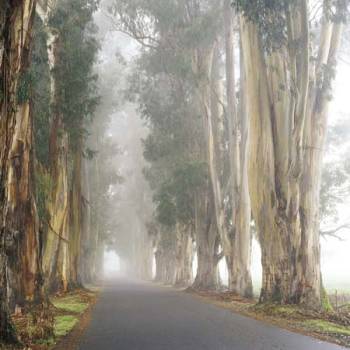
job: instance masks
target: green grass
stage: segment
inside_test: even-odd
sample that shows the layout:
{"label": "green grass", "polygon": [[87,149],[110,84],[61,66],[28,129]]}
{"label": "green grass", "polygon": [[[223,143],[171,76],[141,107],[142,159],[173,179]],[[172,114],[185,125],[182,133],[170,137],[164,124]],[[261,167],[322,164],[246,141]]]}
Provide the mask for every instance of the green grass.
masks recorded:
{"label": "green grass", "polygon": [[307,327],[309,329],[313,331],[320,332],[320,333],[333,334],[350,335],[350,328],[332,323],[327,321],[314,319],[315,320],[308,320],[303,322],[303,325]]}
{"label": "green grass", "polygon": [[55,345],[55,339],[52,337],[51,337],[47,339],[41,339],[37,341],[36,340],[36,344],[41,345],[45,345],[50,346]]}
{"label": "green grass", "polygon": [[88,305],[88,304],[83,302],[79,297],[80,296],[68,296],[68,297],[57,299],[52,301],[52,302],[56,308],[63,311],[81,314],[82,313],[87,309]]}
{"label": "green grass", "polygon": [[273,316],[285,317],[288,318],[295,314],[299,311],[299,307],[292,305],[283,305],[272,303],[265,303],[261,304],[257,304],[252,307],[252,310],[256,312],[261,312],[268,315]]}
{"label": "green grass", "polygon": [[64,336],[70,332],[76,324],[78,321],[77,317],[69,315],[64,315],[66,316],[56,316],[55,318],[54,331],[55,336],[58,337]]}

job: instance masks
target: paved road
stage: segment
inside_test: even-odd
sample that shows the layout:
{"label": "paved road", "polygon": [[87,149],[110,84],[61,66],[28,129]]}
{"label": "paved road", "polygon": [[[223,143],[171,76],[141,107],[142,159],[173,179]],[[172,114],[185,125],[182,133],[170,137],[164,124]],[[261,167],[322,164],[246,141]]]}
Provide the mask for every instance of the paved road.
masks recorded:
{"label": "paved road", "polygon": [[337,346],[292,333],[242,316],[201,301],[193,296],[168,288],[140,282],[128,281],[118,279],[107,283],[93,312],[91,322],[83,337],[79,350],[86,350],[339,350],[343,348]]}

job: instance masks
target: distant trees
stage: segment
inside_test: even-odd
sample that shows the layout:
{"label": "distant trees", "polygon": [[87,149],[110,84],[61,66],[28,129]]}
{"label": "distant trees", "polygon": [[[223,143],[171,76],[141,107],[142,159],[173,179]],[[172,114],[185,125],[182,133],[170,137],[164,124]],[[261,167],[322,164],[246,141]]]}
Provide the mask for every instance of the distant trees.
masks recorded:
{"label": "distant trees", "polygon": [[[115,1],[113,9],[120,30],[138,40],[146,50],[142,59],[147,61],[145,73],[147,83],[139,85],[141,111],[150,122],[151,133],[145,144],[145,157],[157,171],[146,172],[146,177],[160,189],[154,188],[158,222],[173,227],[173,241],[181,242],[177,227],[184,225],[183,212],[191,229],[186,232],[195,240],[198,260],[198,270],[193,286],[200,289],[217,288],[219,284],[217,264],[225,256],[229,265],[230,288],[243,295],[251,295],[252,289],[249,269],[251,244],[249,200],[247,182],[247,124],[243,105],[238,105],[236,97],[236,86],[234,74],[234,32],[232,10],[229,3],[225,2],[225,9],[209,1],[169,3],[165,6],[152,2],[139,2],[136,7],[129,2]],[[222,72],[224,67],[220,54],[224,48],[224,28],[226,36],[227,51],[232,54],[227,61],[227,72],[229,105],[226,110]],[[194,169],[200,170],[201,176],[196,176],[198,183],[188,182]],[[193,259],[186,259],[191,269]],[[179,171],[183,174],[182,178],[176,178]],[[235,224],[237,216],[240,227]],[[169,21],[169,10],[173,15]],[[165,109],[164,102],[170,101]],[[150,174],[157,177],[153,181]],[[237,137],[242,134],[241,142]],[[156,96],[149,97],[156,92]]]}
{"label": "distant trees", "polygon": [[[155,10],[162,6],[156,2],[140,4],[140,11],[137,18],[137,28],[132,20],[135,7],[129,2],[115,2],[114,10],[119,19],[120,29],[138,40],[143,36],[137,34],[147,29],[144,25],[148,15],[157,16],[153,19],[158,23],[154,33],[147,33],[141,43],[146,47],[151,47],[150,51],[145,53],[142,58],[143,64],[141,68],[145,77],[141,82],[136,82],[140,93],[141,112],[150,124],[151,135],[145,140],[145,158],[153,165],[145,173],[155,192],[155,202],[157,206],[157,220],[163,227],[161,236],[168,241],[168,245],[162,244],[160,239],[156,257],[160,259],[160,255],[165,253],[167,245],[171,256],[174,249],[169,246],[169,230],[173,231],[172,238],[172,246],[176,248],[178,261],[183,270],[183,261],[186,261],[187,273],[173,271],[170,280],[175,279],[181,284],[178,276],[190,274],[192,263],[191,241],[196,236],[199,272],[196,277],[195,285],[199,288],[216,288],[218,280],[217,276],[218,250],[218,231],[215,227],[215,211],[212,205],[212,190],[209,180],[209,170],[206,166],[208,154],[205,123],[202,112],[211,98],[210,90],[206,80],[211,67],[209,46],[214,46],[214,34],[208,39],[203,35],[200,42],[192,40],[192,36],[202,31],[205,27],[214,28],[213,19],[214,14],[210,10],[204,20],[195,12],[192,18],[182,4],[167,4],[161,11]],[[176,15],[169,21],[169,9]],[[208,213],[214,216],[208,220]],[[195,15],[199,21],[195,24]],[[183,27],[178,27],[178,23],[182,23]],[[158,270],[163,267],[158,264]]]}

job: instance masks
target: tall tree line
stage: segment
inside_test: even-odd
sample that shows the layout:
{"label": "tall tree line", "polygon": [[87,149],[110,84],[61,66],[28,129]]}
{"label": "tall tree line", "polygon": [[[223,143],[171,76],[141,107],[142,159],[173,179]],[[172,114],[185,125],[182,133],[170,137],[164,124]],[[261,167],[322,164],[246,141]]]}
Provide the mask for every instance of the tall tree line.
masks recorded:
{"label": "tall tree line", "polygon": [[[348,1],[322,1],[314,8],[309,1],[221,1],[200,0],[194,1],[130,1],[116,0],[111,10],[119,30],[131,36],[140,43],[142,50],[136,75],[131,85],[138,97],[140,112],[149,124],[151,134],[144,141],[144,155],[149,164],[145,174],[153,189],[156,208],[149,234],[155,245],[156,278],[168,283],[176,283],[184,264],[188,272],[182,282],[198,289],[217,288],[220,284],[217,266],[221,258],[226,258],[229,274],[229,289],[243,296],[251,296],[252,288],[250,270],[252,222],[255,228],[262,252],[263,282],[260,297],[261,302],[295,303],[321,309],[325,301],[320,268],[320,194],[323,152],[327,130],[328,109],[336,67],[336,61],[348,12]],[[198,259],[197,277],[192,278],[192,256],[195,251]]]}
{"label": "tall tree line", "polygon": [[[25,312],[33,306],[40,306],[43,319],[48,309],[48,294],[73,289],[96,280],[101,272],[104,242],[124,253],[133,273],[140,277],[150,278],[153,252],[156,266],[155,279],[167,283],[208,290],[221,288],[218,264],[224,258],[229,272],[229,290],[248,298],[253,294],[250,266],[253,226],[262,250],[263,283],[260,295],[260,302],[294,303],[321,309],[325,301],[320,265],[320,211],[328,207],[320,196],[323,152],[327,131],[328,109],[336,67],[336,60],[348,14],[348,0],[318,0],[319,7],[306,0],[221,0],[111,0],[108,10],[118,30],[129,35],[140,44],[140,54],[126,94],[139,106],[139,111],[150,132],[143,140],[144,158],[148,163],[143,172],[153,193],[154,211],[151,215],[145,192],[131,191],[129,195],[139,205],[135,209],[140,219],[130,227],[131,233],[115,239],[116,213],[109,209],[117,199],[112,187],[122,180],[108,164],[118,150],[106,135],[112,103],[100,105],[98,90],[106,95],[111,88],[108,72],[98,84],[94,70],[98,49],[93,17],[100,4],[95,0],[4,0],[0,7],[0,343],[16,342],[16,333],[11,321],[11,312]],[[192,265],[196,255],[198,268],[194,277]],[[133,176],[135,187],[143,181]]]}
{"label": "tall tree line", "polygon": [[[100,182],[97,172],[104,174],[104,169],[100,170],[101,160],[95,154],[94,147],[98,148],[91,140],[99,132],[92,134],[93,120],[99,100],[97,88],[97,77],[94,70],[99,45],[95,39],[96,29],[93,23],[93,15],[99,4],[93,0],[51,0],[33,1],[22,0],[18,1],[2,1],[0,7],[0,150],[0,186],[1,190],[0,201],[0,344],[17,343],[16,331],[11,321],[12,312],[23,313],[38,308],[43,311],[40,319],[46,318],[50,323],[48,295],[59,291],[63,292],[80,287],[99,278],[102,267],[103,242],[98,230],[94,225],[94,215],[90,214],[92,208],[90,189],[94,188],[87,169],[90,165],[95,180],[96,202],[103,196],[104,185]],[[88,264],[89,270],[84,269]]]}

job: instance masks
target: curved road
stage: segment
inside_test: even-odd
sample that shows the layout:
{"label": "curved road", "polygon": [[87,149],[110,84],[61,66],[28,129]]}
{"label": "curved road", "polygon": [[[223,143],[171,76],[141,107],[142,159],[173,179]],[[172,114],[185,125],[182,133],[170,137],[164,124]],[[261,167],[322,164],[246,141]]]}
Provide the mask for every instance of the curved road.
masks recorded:
{"label": "curved road", "polygon": [[79,350],[339,350],[343,348],[304,336],[292,333],[234,313],[204,302],[188,294],[148,283],[117,279],[107,282],[97,304],[92,312],[92,320],[82,339]]}

